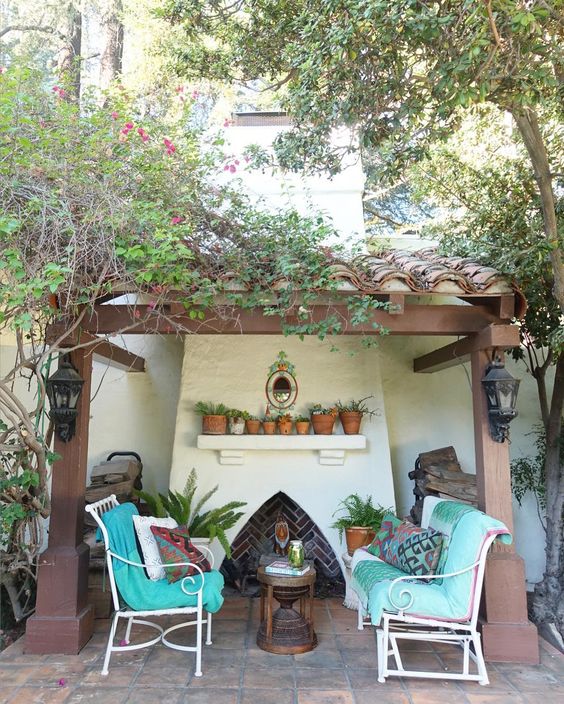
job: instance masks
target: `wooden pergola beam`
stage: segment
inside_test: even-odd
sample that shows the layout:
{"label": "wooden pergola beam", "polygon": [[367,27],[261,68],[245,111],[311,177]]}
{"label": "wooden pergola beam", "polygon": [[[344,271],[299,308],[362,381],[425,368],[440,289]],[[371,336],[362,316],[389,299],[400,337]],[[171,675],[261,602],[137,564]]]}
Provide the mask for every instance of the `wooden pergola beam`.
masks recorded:
{"label": "wooden pergola beam", "polygon": [[[82,330],[79,332],[75,331],[64,338],[60,344],[63,347],[73,347],[80,346],[84,347],[85,355],[107,360],[110,366],[130,372],[145,372],[145,359],[115,344],[104,338],[99,338],[87,331]],[[50,343],[60,338],[64,332],[64,324],[55,324],[48,328],[46,339]]]}
{"label": "wooden pergola beam", "polygon": [[519,327],[508,325],[491,325],[478,333],[440,348],[413,360],[413,368],[415,373],[433,373],[469,361],[472,353],[482,349],[495,348],[503,350],[519,346]]}
{"label": "wooden pergola beam", "polygon": [[[230,308],[224,319],[212,311],[205,312],[203,320],[194,320],[174,305],[165,305],[162,310],[156,311],[145,305],[130,306],[109,304],[95,307],[94,311],[85,317],[81,328],[93,334],[111,334],[117,332],[128,334],[173,334],[184,333],[207,334],[281,334],[281,321],[279,317],[264,315],[261,309],[244,309]],[[438,305],[405,305],[402,314],[392,314],[379,310],[372,312],[368,321],[356,326],[352,326],[346,305],[332,305],[315,305],[310,320],[314,322],[324,320],[329,314],[336,314],[343,326],[343,333],[349,335],[367,334],[372,335],[379,334],[373,323],[386,327],[390,334],[405,335],[473,335],[489,325],[503,322],[484,306]],[[285,320],[288,324],[299,324],[305,322],[294,315],[288,315]]]}

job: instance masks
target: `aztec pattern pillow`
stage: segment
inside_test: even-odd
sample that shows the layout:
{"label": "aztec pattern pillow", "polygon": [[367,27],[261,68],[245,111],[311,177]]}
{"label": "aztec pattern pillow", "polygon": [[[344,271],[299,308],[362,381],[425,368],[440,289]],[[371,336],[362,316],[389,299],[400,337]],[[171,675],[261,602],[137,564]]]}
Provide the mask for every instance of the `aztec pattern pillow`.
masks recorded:
{"label": "aztec pattern pillow", "polygon": [[176,528],[178,524],[173,518],[158,518],[147,516],[133,515],[132,517],[139,547],[143,557],[143,561],[146,566],[145,570],[149,579],[156,581],[166,578],[156,540],[151,531],[151,526],[154,525],[167,528]]}
{"label": "aztec pattern pillow", "polygon": [[[151,530],[156,540],[167,580],[170,584],[188,576],[199,575],[199,571],[191,565],[195,565],[205,572],[209,572],[211,567],[207,559],[191,542],[188,529],[184,527],[173,529],[155,526],[151,526]],[[166,565],[177,563],[186,563],[187,561],[193,564],[175,567],[170,567]]]}
{"label": "aztec pattern pillow", "polygon": [[385,515],[382,521],[380,529],[371,544],[367,547],[367,551],[379,558],[384,559],[383,555],[386,551],[389,543],[393,536],[397,527],[401,524],[401,520],[394,515],[390,513]]}
{"label": "aztec pattern pillow", "polygon": [[407,521],[403,521],[396,529],[392,537],[385,546],[382,558],[386,562],[409,574],[420,575],[434,574],[439,561],[442,545],[443,537],[441,533],[432,529],[424,529]]}

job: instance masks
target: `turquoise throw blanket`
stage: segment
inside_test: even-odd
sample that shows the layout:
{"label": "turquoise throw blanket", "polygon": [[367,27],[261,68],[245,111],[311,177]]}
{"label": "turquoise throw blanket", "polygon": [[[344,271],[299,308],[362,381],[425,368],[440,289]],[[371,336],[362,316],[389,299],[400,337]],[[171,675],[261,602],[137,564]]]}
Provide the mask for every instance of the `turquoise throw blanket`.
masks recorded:
{"label": "turquoise throw blanket", "polygon": [[[437,504],[428,526],[437,529],[439,525],[451,531],[445,561],[441,560],[442,566],[441,573],[446,574],[459,571],[471,565],[478,559],[481,548],[488,535],[496,534],[501,541],[507,544],[511,543],[511,536],[506,526],[501,522],[472,507],[456,502],[443,502],[449,506],[434,514],[443,504]],[[459,575],[426,583],[419,580],[399,582],[394,588],[394,600],[401,605],[408,602],[399,595],[402,590],[407,589],[413,595],[414,601],[408,612],[413,615],[430,616],[441,619],[460,620],[469,617],[475,569]],[[369,614],[374,625],[379,625],[383,611],[398,612],[389,599],[389,588],[393,579],[404,574],[379,560],[359,562],[353,571],[352,586],[357,593],[363,606]]]}
{"label": "turquoise throw blanket", "polygon": [[[158,581],[152,581],[147,577],[144,569],[113,559],[113,566],[116,583],[121,597],[131,609],[138,611],[174,608],[197,605],[197,596],[185,594],[181,587],[182,580],[169,584],[166,578]],[[124,503],[102,515],[102,519],[109,533],[110,551],[133,562],[141,563],[143,561],[138,552],[133,523],[132,516],[138,514],[137,508],[131,503]],[[210,613],[218,612],[223,603],[222,589],[224,585],[224,578],[216,569],[204,575],[203,606]],[[188,578],[184,583],[185,589],[195,592],[201,584],[202,577],[196,576],[193,583]]]}

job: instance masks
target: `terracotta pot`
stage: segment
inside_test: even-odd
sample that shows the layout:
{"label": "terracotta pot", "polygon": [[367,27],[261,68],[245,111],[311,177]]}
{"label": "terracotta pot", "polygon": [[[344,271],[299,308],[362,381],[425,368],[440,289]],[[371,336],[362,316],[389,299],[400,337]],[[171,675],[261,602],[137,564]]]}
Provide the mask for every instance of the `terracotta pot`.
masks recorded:
{"label": "terracotta pot", "polygon": [[302,435],[306,435],[309,433],[310,423],[309,421],[299,421],[295,423],[297,434]]}
{"label": "terracotta pot", "polygon": [[227,417],[223,415],[204,415],[202,419],[202,433],[205,434],[217,435],[226,434],[227,430]]}
{"label": "terracotta pot", "polygon": [[339,413],[339,417],[345,434],[358,434],[359,432],[363,414],[357,411],[345,411]]}
{"label": "terracotta pot", "polygon": [[333,428],[335,420],[334,416],[330,414],[312,414],[311,421],[313,428],[315,434],[330,435],[333,433]]}
{"label": "terracotta pot", "polygon": [[261,421],[259,420],[247,420],[246,423],[246,429],[248,434],[250,434],[254,435],[259,433],[261,426]]}
{"label": "terracotta pot", "polygon": [[375,531],[371,528],[358,526],[354,526],[346,529],[345,530],[346,541],[348,554],[352,556],[355,550],[363,546],[370,544],[376,535]]}
{"label": "terracotta pot", "polygon": [[262,426],[263,424],[263,430],[265,435],[271,435],[275,434],[276,425],[276,421],[263,421]]}
{"label": "terracotta pot", "polygon": [[236,435],[241,435],[244,433],[245,425],[245,420],[239,417],[237,418],[229,418],[229,430],[231,434]]}
{"label": "terracotta pot", "polygon": [[289,420],[280,421],[279,419],[278,424],[279,433],[282,434],[286,435],[291,434],[292,428],[292,420],[287,421]]}

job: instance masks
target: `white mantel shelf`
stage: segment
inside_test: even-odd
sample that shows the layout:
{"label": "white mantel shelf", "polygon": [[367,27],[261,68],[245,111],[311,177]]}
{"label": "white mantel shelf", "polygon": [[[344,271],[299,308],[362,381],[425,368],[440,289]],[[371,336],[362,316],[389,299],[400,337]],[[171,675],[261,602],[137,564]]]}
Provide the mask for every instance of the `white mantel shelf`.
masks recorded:
{"label": "white mantel shelf", "polygon": [[219,463],[225,465],[243,465],[245,461],[245,453],[249,451],[319,451],[319,463],[323,465],[344,465],[346,450],[362,450],[366,448],[366,436],[360,435],[198,435],[197,442],[197,448],[203,450],[216,450],[219,454]]}

